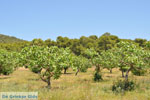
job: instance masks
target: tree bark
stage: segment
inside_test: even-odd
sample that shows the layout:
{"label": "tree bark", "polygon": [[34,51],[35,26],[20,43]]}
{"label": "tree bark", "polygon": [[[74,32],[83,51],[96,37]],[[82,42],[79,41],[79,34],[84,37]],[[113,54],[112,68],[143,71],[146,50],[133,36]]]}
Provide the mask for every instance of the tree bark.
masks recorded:
{"label": "tree bark", "polygon": [[110,69],[110,73],[112,73],[112,69]]}
{"label": "tree bark", "polygon": [[122,76],[124,79],[124,71],[122,69]]}
{"label": "tree bark", "polygon": [[[51,78],[53,75],[53,73],[51,73],[50,72],[49,69],[46,69],[45,73],[42,75],[40,75],[40,77],[42,80],[43,81],[47,83],[47,88],[49,88],[50,90],[51,86]],[[44,77],[47,72],[49,72],[51,74],[49,75],[45,77]]]}
{"label": "tree bark", "polygon": [[64,74],[68,73],[67,72],[67,68],[64,68]]}
{"label": "tree bark", "polygon": [[51,89],[51,83],[50,76],[47,81],[47,85],[48,83],[47,88]]}
{"label": "tree bark", "polygon": [[125,77],[125,81],[128,81],[128,75],[131,70],[132,70],[133,66],[134,65],[129,65],[131,66],[127,71]]}
{"label": "tree bark", "polygon": [[100,71],[100,67],[101,66],[97,65],[95,71],[99,73]]}
{"label": "tree bark", "polygon": [[79,71],[79,69],[77,69],[77,73],[76,71],[75,75],[76,77]]}
{"label": "tree bark", "polygon": [[125,77],[125,81],[128,81],[128,72],[127,70]]}

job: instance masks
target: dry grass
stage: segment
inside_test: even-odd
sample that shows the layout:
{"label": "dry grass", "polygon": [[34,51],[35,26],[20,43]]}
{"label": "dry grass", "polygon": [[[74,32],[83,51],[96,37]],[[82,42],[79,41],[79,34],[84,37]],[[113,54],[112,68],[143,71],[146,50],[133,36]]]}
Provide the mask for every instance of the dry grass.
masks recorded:
{"label": "dry grass", "polygon": [[79,73],[78,76],[75,76],[73,70],[68,70],[69,74],[64,75],[64,74],[57,80],[52,80],[52,88],[53,89],[49,90],[45,88],[46,85],[47,84],[40,80],[38,75],[33,73],[26,69],[20,69],[16,70],[12,75],[5,77],[7,76],[0,76],[0,92],[4,92],[9,91],[13,92],[15,91],[20,92],[24,92],[28,91],[32,92],[34,91],[38,91],[39,95],[39,100],[150,100],[150,75],[142,76],[134,76],[130,73],[130,79],[134,79],[139,85],[136,90],[130,92],[126,92],[126,95],[116,94],[111,91],[111,87],[114,81],[121,78],[121,74],[119,70],[115,69],[114,69],[112,74],[110,74],[108,70],[103,70],[103,75],[104,81],[99,82],[95,82],[92,80],[93,76],[93,73],[94,69],[90,69],[85,73]]}

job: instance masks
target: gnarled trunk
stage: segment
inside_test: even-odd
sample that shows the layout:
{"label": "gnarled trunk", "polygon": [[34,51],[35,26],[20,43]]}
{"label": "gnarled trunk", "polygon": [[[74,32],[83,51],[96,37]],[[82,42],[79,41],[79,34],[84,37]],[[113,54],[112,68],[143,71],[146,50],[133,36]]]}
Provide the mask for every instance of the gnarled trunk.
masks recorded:
{"label": "gnarled trunk", "polygon": [[128,81],[128,75],[131,70],[132,70],[133,66],[132,64],[131,64],[129,69],[127,71],[125,77],[125,81]]}
{"label": "gnarled trunk", "polygon": [[76,71],[75,75],[76,77],[79,71],[79,69],[77,69],[77,73]]}
{"label": "gnarled trunk", "polygon": [[[47,88],[49,88],[50,90],[51,86],[51,78],[53,75],[52,71],[51,73],[49,69],[46,69],[46,70],[43,75],[40,75],[40,77],[42,80],[43,81],[47,83]],[[49,75],[48,76],[46,75],[48,71]]]}

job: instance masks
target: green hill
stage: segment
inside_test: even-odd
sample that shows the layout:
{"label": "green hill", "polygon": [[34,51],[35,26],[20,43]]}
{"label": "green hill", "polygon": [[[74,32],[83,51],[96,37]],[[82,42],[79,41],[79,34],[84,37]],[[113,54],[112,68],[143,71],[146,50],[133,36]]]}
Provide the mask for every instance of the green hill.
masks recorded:
{"label": "green hill", "polygon": [[19,42],[23,42],[26,41],[12,36],[11,36],[0,34],[0,43],[14,43]]}

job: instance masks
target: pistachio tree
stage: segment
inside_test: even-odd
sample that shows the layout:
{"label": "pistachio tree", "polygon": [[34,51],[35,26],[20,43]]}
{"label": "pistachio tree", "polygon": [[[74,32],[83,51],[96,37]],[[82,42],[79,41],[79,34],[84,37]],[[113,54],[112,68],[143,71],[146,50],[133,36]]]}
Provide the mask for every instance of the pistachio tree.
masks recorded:
{"label": "pistachio tree", "polygon": [[121,42],[117,44],[118,49],[117,47],[115,50],[115,56],[119,58],[117,60],[117,65],[118,65],[120,69],[125,69],[125,80],[128,80],[128,76],[130,71],[133,70],[141,70],[146,68],[147,66],[148,68],[149,62],[149,54],[150,56],[149,52],[138,46],[132,43],[126,42]]}
{"label": "pistachio tree", "polygon": [[114,55],[114,51],[112,50],[106,50],[108,51],[103,51],[101,54],[102,61],[101,62],[101,63],[103,67],[104,68],[108,69],[110,72],[111,73],[112,73],[112,69],[116,67],[117,65],[117,58],[118,60],[117,56]]}
{"label": "pistachio tree", "polygon": [[[84,53],[83,55],[88,58],[92,66],[95,66],[95,70],[94,79],[95,81],[99,81],[102,80],[101,70],[103,69],[102,63],[103,59],[101,55],[93,49],[91,48],[92,49],[87,49]],[[97,77],[97,78],[96,79],[96,77]]]}
{"label": "pistachio tree", "polygon": [[61,73],[61,72],[63,69],[62,65],[63,66],[68,64],[68,62],[66,60],[66,55],[67,57],[70,53],[70,50],[68,48],[64,49],[65,48],[59,48],[55,46],[49,47],[45,47],[34,46],[30,47],[27,47],[23,49],[21,53],[25,56],[21,57],[26,60],[24,60],[23,59],[23,64],[24,62],[28,63],[30,69],[33,71],[33,69],[37,69],[38,72],[40,76],[41,80],[42,80],[47,83],[47,87],[50,88],[51,88],[51,80],[52,78],[57,79],[60,77]]}
{"label": "pistachio tree", "polygon": [[64,71],[64,74],[67,74],[67,70],[72,66],[72,55],[69,49],[70,48],[65,48],[67,49],[63,51],[63,58],[61,64],[62,67]]}
{"label": "pistachio tree", "polygon": [[81,71],[82,72],[86,72],[89,67],[91,67],[91,65],[88,59],[82,56],[74,56],[76,55],[72,56],[72,69],[77,72],[74,74],[76,75]]}

